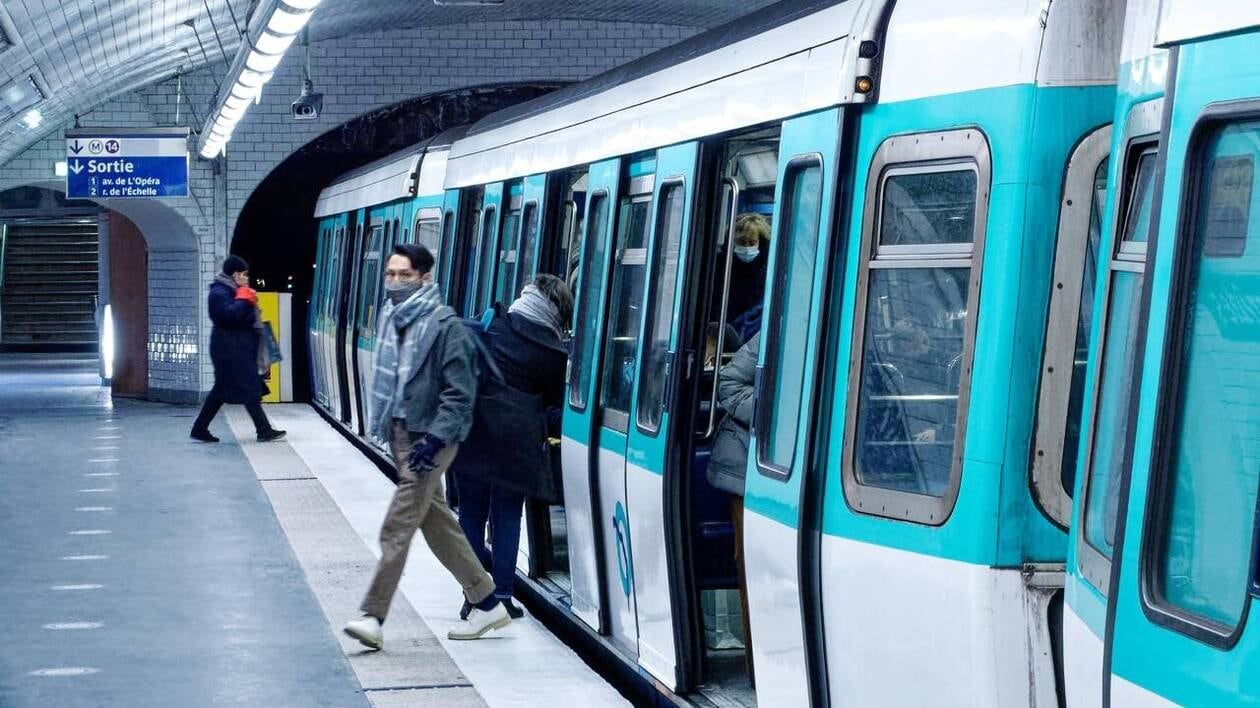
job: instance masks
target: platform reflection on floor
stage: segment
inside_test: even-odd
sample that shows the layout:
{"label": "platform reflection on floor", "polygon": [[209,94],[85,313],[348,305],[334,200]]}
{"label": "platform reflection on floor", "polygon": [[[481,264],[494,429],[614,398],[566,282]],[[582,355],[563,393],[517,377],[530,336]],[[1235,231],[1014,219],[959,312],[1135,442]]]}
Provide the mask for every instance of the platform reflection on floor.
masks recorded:
{"label": "platform reflection on floor", "polygon": [[480,706],[625,705],[625,700],[532,618],[517,622],[491,640],[454,644],[442,638],[457,618],[459,589],[421,542],[415,544],[388,626],[385,652],[369,652],[340,636],[339,625],[353,616],[378,552],[376,536],[392,487],[377,469],[305,405],[267,406],[276,426],[290,430],[286,443],[256,444],[243,410],[229,406],[212,428],[224,442],[207,446],[186,439],[195,407],[112,400],[97,378],[95,359],[71,356],[0,355],[0,565],[0,616],[10,639],[0,647],[0,706]]}

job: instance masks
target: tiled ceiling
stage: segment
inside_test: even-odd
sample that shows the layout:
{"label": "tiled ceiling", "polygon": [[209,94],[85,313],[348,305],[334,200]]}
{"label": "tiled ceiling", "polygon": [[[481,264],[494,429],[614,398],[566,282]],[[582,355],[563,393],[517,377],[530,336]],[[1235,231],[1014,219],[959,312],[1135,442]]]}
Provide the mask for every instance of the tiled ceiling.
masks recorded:
{"label": "tiled ceiling", "polygon": [[[24,121],[25,110],[16,114],[0,110],[0,167],[47,134],[71,122],[72,118],[111,98],[152,83],[233,57],[239,43],[238,26],[243,27],[257,0],[0,0],[0,86],[31,77],[44,98],[36,107],[43,121],[33,128]],[[380,30],[436,26],[474,21],[579,19],[646,22],[703,29],[722,24],[768,4],[774,0],[505,0],[499,6],[455,5],[455,0],[378,0],[325,0],[309,25],[313,41]]]}

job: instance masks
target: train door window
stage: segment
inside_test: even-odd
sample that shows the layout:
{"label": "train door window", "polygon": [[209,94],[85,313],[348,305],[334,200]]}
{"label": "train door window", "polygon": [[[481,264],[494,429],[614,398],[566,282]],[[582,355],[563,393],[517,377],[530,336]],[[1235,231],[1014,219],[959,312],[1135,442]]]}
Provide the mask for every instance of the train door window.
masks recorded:
{"label": "train door window", "polygon": [[343,252],[345,247],[345,226],[338,226],[329,254],[330,265],[327,275],[326,288],[329,295],[325,303],[325,315],[331,319],[331,328],[335,331],[339,325],[338,320],[340,313],[339,308],[342,283]]}
{"label": "train door window", "polygon": [[436,262],[442,250],[442,245],[439,241],[439,222],[437,218],[426,218],[422,216],[416,220],[414,229],[415,243],[423,246],[433,254]]}
{"label": "train door window", "polygon": [[[1068,164],[1061,202],[1054,271],[1050,293],[1031,469],[1032,488],[1039,505],[1053,521],[1066,529],[1070,522],[1084,395],[1085,371],[1088,363],[1102,213],[1107,189],[1108,154],[1111,132],[1109,126],[1093,131],[1077,146]],[[1062,336],[1071,331],[1075,336]]]}
{"label": "train door window", "polygon": [[[600,271],[601,264],[605,257],[608,222],[608,193],[600,192],[593,195],[590,207],[591,218],[588,225],[581,263],[580,290],[577,300],[575,322],[597,322],[599,317],[599,301],[603,284]],[[569,397],[570,406],[576,410],[584,410],[587,404],[586,398],[590,383],[595,340],[592,336],[592,327],[575,327],[574,356],[571,362]]]}
{"label": "train door window", "polygon": [[1154,173],[1158,151],[1151,141],[1130,145],[1125,160],[1120,226],[1108,269],[1108,286],[1104,308],[1098,379],[1093,406],[1093,423],[1082,469],[1086,475],[1079,559],[1083,575],[1100,591],[1107,592],[1114,547],[1124,450],[1130,431],[1129,407],[1136,383],[1137,353],[1141,339],[1140,305],[1145,272],[1146,242],[1154,196]]}
{"label": "train door window", "polygon": [[1143,554],[1144,596],[1180,630],[1224,647],[1241,624],[1250,588],[1260,462],[1260,387],[1255,386],[1255,373],[1260,367],[1260,227],[1255,210],[1260,201],[1256,194],[1255,165],[1260,155],[1260,120],[1249,120],[1201,129],[1187,170],[1197,172],[1197,194],[1187,200],[1190,212],[1182,221],[1183,237],[1171,299],[1169,333],[1156,425],[1157,439],[1167,441],[1151,464],[1154,495],[1145,532],[1151,552]]}
{"label": "train door window", "polygon": [[578,282],[578,273],[582,256],[582,243],[586,205],[587,179],[588,173],[584,170],[577,173],[571,173],[572,183],[564,195],[561,208],[559,246],[558,255],[553,262],[556,273],[565,278],[573,292],[577,294]]}
{"label": "train door window", "polygon": [[518,251],[519,268],[517,272],[513,286],[505,295],[508,300],[514,299],[520,291],[536,274],[536,266],[535,257],[538,247],[538,233],[539,229],[538,208],[537,202],[532,201],[525,204],[522,215],[521,235]]}
{"label": "train door window", "polygon": [[[444,264],[438,272],[442,275],[442,283],[445,287],[449,280],[451,263],[453,259],[455,234],[455,216],[453,210],[447,210],[442,214],[440,229],[440,240],[435,251],[435,260]],[[437,258],[438,254],[444,255],[446,262]],[[419,233],[419,225],[417,228]]]}
{"label": "train door window", "polygon": [[483,311],[490,304],[490,300],[493,294],[493,283],[497,262],[495,250],[498,221],[497,209],[492,206],[484,209],[482,216],[482,222],[476,284],[475,286],[477,295],[473,305],[474,313]]}
{"label": "train door window", "polygon": [[796,447],[796,435],[801,414],[807,341],[817,253],[822,193],[822,165],[816,157],[793,159],[786,171],[780,215],[780,235],[776,250],[776,270],[773,286],[775,294],[764,331],[767,336],[765,365],[766,389],[758,393],[769,410],[766,428],[757,430],[757,460],[760,471],[786,477],[791,467]]}
{"label": "train door window", "polygon": [[646,259],[646,235],[651,203],[650,184],[645,193],[633,195],[621,201],[617,222],[617,241],[610,299],[608,328],[606,332],[600,403],[605,426],[623,432],[627,431],[642,314]]}
{"label": "train door window", "polygon": [[498,265],[493,294],[490,301],[510,303],[516,291],[516,277],[519,269],[521,257],[519,239],[522,214],[521,196],[511,196],[509,209],[504,219]]}
{"label": "train door window", "polygon": [[637,423],[644,432],[654,433],[658,431],[665,404],[665,399],[670,372],[669,348],[674,316],[674,303],[677,283],[685,200],[685,191],[683,182],[674,182],[662,186],[655,231],[654,255],[649,282],[649,295],[646,310],[650,313],[644,331],[644,354],[639,379],[639,403],[637,409]]}
{"label": "train door window", "polygon": [[962,476],[961,451],[964,443],[989,178],[989,154],[984,136],[973,129],[890,139],[877,151],[868,184],[863,231],[863,262],[859,274],[853,345],[857,353],[852,360],[849,379],[853,383],[848,403],[844,477],[847,499],[860,512],[935,525],[943,523],[953,508]]}
{"label": "train door window", "polygon": [[357,320],[359,327],[358,337],[368,338],[372,337],[377,305],[377,292],[381,285],[380,268],[381,251],[384,238],[385,227],[378,222],[370,226],[369,238],[360,272],[360,284]]}

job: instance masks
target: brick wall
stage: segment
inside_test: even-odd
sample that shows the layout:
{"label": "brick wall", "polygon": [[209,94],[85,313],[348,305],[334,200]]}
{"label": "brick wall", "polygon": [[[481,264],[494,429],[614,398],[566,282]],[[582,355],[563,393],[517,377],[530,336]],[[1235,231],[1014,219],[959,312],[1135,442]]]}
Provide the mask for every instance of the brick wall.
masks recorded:
{"label": "brick wall", "polygon": [[[136,205],[110,204],[140,224],[149,244],[149,384],[152,397],[164,400],[190,400],[213,383],[208,350],[209,326],[203,304],[205,285],[219,269],[242,207],[258,184],[289,155],[314,138],[366,112],[411,98],[489,84],[529,81],[580,80],[693,35],[697,28],[635,23],[563,20],[486,22],[343,37],[311,45],[312,80],[325,97],[320,119],[296,123],[290,116],[290,105],[302,87],[302,50],[295,44],[263,93],[261,104],[250,107],[220,164],[193,159],[188,198],[163,201],[167,209],[144,220],[127,211]],[[84,127],[146,127],[176,125],[176,83],[174,78],[113,99],[82,115]],[[51,181],[54,161],[64,159],[63,127],[0,167],[0,189]],[[180,104],[179,124],[199,128],[210,98],[225,70],[220,64],[184,76],[181,87],[196,111],[192,116],[187,103]]]}

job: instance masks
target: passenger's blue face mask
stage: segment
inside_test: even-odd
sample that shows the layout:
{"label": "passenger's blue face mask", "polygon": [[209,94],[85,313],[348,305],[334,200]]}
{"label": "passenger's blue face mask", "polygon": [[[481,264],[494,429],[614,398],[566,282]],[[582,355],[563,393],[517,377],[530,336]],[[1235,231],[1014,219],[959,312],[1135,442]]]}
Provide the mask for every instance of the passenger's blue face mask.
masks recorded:
{"label": "passenger's blue face mask", "polygon": [[748,263],[753,261],[758,257],[760,250],[758,246],[735,246],[734,253],[742,262]]}

